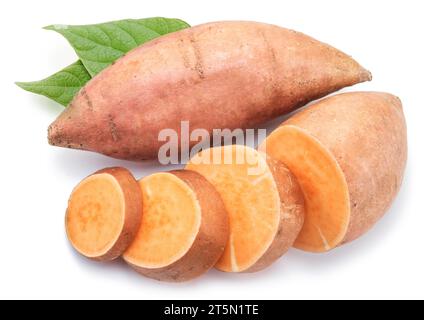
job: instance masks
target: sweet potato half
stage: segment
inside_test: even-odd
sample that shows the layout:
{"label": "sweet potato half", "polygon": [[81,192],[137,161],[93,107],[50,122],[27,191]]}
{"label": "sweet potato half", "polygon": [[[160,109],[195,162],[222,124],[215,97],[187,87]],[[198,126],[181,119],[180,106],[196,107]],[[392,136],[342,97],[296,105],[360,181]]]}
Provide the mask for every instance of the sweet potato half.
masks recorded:
{"label": "sweet potato half", "polygon": [[359,92],[338,95],[323,100],[293,116],[268,137],[263,147],[270,156],[285,163],[298,180],[305,195],[306,214],[304,226],[295,244],[297,248],[313,252],[327,251],[357,238],[370,229],[384,214],[389,208],[401,185],[407,157],[407,143],[406,126],[401,103],[399,99],[389,94],[372,92]]}
{"label": "sweet potato half", "polygon": [[142,200],[140,187],[130,172],[122,168],[109,168],[97,172],[83,180],[73,191],[70,197],[66,214],[66,230],[68,238],[74,248],[81,254],[94,260],[103,261],[112,260],[119,257],[127,248],[134,238],[138,230],[142,213]]}
{"label": "sweet potato half", "polygon": [[217,269],[227,272],[253,272],[261,270],[270,265],[290,248],[295,240],[303,224],[303,197],[302,192],[295,178],[283,164],[269,158],[253,149],[242,146],[228,146],[209,149],[198,154],[190,160],[186,168],[198,172],[211,182],[221,195],[230,218],[230,235],[223,255],[216,265]]}
{"label": "sweet potato half", "polygon": [[[154,40],[135,49],[95,77],[83,88],[68,107],[48,129],[49,143],[56,146],[94,151],[117,158],[139,160],[157,158],[159,148],[166,142],[157,140],[162,129],[172,129],[180,134],[182,121],[190,121],[190,130],[205,129],[210,133],[215,129],[253,128],[273,118],[289,112],[313,100],[345,87],[371,79],[371,75],[349,56],[329,46],[298,32],[263,23],[234,21],[209,23],[170,34]],[[198,141],[191,141],[192,147]]]}
{"label": "sweet potato half", "polygon": [[219,195],[212,185],[198,173],[184,170],[165,173],[157,173],[142,179],[140,183],[143,195],[143,215],[140,228],[135,239],[123,256],[124,260],[137,271],[146,276],[157,280],[173,282],[188,281],[203,274],[213,267],[222,254],[228,238],[228,218],[225,208]]}

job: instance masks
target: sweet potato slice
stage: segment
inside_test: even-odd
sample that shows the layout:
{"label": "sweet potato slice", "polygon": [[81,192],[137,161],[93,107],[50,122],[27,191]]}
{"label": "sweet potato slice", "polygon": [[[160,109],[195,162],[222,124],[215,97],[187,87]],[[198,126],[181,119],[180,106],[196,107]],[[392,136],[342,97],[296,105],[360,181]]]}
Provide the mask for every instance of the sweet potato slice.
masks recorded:
{"label": "sweet potato slice", "polygon": [[221,195],[230,218],[230,236],[224,254],[216,265],[217,269],[227,272],[255,272],[263,269],[271,264],[291,247],[303,224],[303,198],[302,193],[294,177],[285,166],[248,147],[240,146],[225,146],[203,151],[191,159],[186,168],[198,172],[207,178],[215,187]]}
{"label": "sweet potato slice", "polygon": [[181,170],[167,173],[157,173],[142,179],[140,183],[143,194],[143,216],[140,229],[134,241],[123,256],[124,260],[137,271],[146,276],[157,280],[173,282],[188,281],[203,274],[213,267],[222,254],[228,238],[228,218],[225,208],[219,195],[212,185],[203,177],[195,172]]}
{"label": "sweet potato slice", "polygon": [[88,258],[100,261],[108,261],[119,257],[127,248],[134,238],[138,230],[142,213],[142,200],[140,187],[130,172],[123,168],[109,168],[97,172],[83,180],[73,191],[69,199],[66,217],[66,229],[69,241],[78,252]]}
{"label": "sweet potato slice", "polygon": [[390,94],[368,92],[344,94],[328,98],[300,112],[287,121],[267,138],[265,146],[268,154],[272,157],[285,163],[297,178],[304,192],[306,208],[305,224],[295,244],[297,248],[312,252],[325,252],[359,237],[371,228],[384,214],[389,208],[401,185],[407,154],[406,127],[400,100]]}

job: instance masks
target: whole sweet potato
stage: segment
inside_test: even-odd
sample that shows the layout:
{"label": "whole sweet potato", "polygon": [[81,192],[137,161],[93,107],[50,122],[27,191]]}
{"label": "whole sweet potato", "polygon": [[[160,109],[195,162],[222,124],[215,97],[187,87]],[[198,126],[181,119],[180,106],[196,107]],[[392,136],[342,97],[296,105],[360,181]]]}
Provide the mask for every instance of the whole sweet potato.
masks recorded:
{"label": "whole sweet potato", "polygon": [[210,132],[216,128],[247,128],[254,127],[277,116],[285,114],[310,101],[350,85],[369,80],[372,75],[347,55],[329,46],[300,33],[272,25],[253,22],[215,22],[195,27],[164,36],[135,49],[91,80],[79,93],[70,105],[49,128],[49,141],[52,145],[93,151],[117,158],[139,160],[156,158],[159,147],[165,142],[158,141],[158,134],[162,129],[169,128],[180,132],[180,121],[189,121],[191,130],[202,128]]}

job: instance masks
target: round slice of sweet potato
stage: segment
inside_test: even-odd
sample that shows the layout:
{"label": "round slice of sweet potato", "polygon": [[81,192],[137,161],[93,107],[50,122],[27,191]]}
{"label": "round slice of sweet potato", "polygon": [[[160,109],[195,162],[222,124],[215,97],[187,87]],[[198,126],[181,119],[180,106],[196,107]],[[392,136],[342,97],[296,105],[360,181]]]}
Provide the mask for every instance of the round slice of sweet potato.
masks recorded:
{"label": "round slice of sweet potato", "polygon": [[142,199],[140,186],[129,171],[123,168],[108,168],[97,172],[81,181],[73,191],[70,197],[66,214],[66,230],[68,238],[72,245],[79,253],[88,258],[99,261],[108,261],[118,258],[129,247],[137,232],[140,224],[142,213]]}
{"label": "round slice of sweet potato", "polygon": [[208,149],[203,151],[192,158],[186,168],[198,172],[211,182],[221,195],[230,218],[230,236],[224,253],[215,268],[225,272],[255,272],[263,269],[270,265],[290,249],[302,227],[304,210],[303,203],[303,194],[295,178],[282,163],[272,160],[262,153],[244,146],[227,146]]}
{"label": "round slice of sweet potato", "polygon": [[203,177],[195,172],[184,170],[161,173],[157,173],[144,178],[140,181],[143,197],[143,216],[139,231],[134,241],[123,256],[124,260],[138,272],[143,275],[160,281],[181,282],[190,280],[203,274],[213,267],[221,256],[228,238],[228,217],[220,196],[211,184]]}

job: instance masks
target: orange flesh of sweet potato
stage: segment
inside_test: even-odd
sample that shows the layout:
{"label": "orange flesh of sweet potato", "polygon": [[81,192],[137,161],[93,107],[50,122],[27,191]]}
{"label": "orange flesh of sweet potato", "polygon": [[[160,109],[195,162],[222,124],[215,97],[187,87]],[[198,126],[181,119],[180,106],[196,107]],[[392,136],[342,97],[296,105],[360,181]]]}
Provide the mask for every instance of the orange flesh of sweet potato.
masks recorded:
{"label": "orange flesh of sweet potato", "polygon": [[270,156],[285,163],[297,178],[305,194],[306,212],[306,221],[295,246],[306,251],[318,252],[327,251],[357,238],[366,232],[387,212],[401,185],[407,157],[407,143],[406,126],[401,103],[399,99],[390,94],[373,92],[357,92],[338,95],[325,99],[303,110],[289,119],[268,137],[264,146]]}
{"label": "orange flesh of sweet potato", "polygon": [[203,274],[213,267],[222,254],[228,238],[228,217],[221,199],[218,193],[206,179],[197,173],[183,170],[164,173],[157,173],[142,179],[140,183],[143,194],[143,217],[139,231],[133,243],[123,255],[124,260],[138,272],[148,277],[162,281],[179,282],[191,280]]}
{"label": "orange flesh of sweet potato", "polygon": [[125,254],[125,258],[128,262],[137,264],[138,266],[148,268],[160,268],[171,264],[184,256],[193,244],[195,240],[200,227],[201,219],[201,209],[194,192],[189,186],[176,176],[168,173],[160,173],[152,175],[141,180],[140,184],[142,188],[144,204],[143,211],[143,215],[139,232],[133,243]]}
{"label": "orange flesh of sweet potato", "polygon": [[105,174],[98,174],[90,177],[81,184],[74,193],[70,202],[67,220],[68,232],[70,238],[74,246],[83,254],[89,256],[97,256],[103,254],[114,244],[120,233],[124,222],[124,197],[119,185],[112,176]]}
{"label": "orange flesh of sweet potato", "polygon": [[83,255],[89,258],[99,260],[109,260],[117,258],[126,248],[134,236],[140,222],[141,210],[141,195],[140,190],[135,180],[127,170],[120,168],[111,168],[100,171],[86,178],[75,188],[70,197],[66,217],[66,227],[68,238],[75,249]]}
{"label": "orange flesh of sweet potato", "polygon": [[290,126],[282,126],[267,139],[267,153],[285,163],[296,177],[304,192],[306,211],[305,223],[295,243],[295,247],[308,251],[315,252],[327,251],[336,246],[342,241],[346,233],[350,218],[349,195],[347,185],[343,173],[332,155],[315,139],[298,128]]}
{"label": "orange flesh of sweet potato", "polygon": [[[221,195],[230,218],[230,236],[223,255],[216,265],[217,269],[227,272],[242,272],[257,271],[271,264],[277,258],[287,251],[295,239],[303,221],[302,204],[297,197],[292,203],[288,204],[289,210],[282,209],[279,191],[275,180],[265,157],[254,150],[243,146],[229,146],[206,150],[192,158],[186,168],[198,172],[207,178],[215,187]],[[259,166],[262,171],[258,174],[249,174],[248,170]],[[226,152],[232,156],[232,162],[224,164]],[[288,217],[281,229],[282,213],[286,214]],[[218,150],[219,161],[214,161],[213,154]],[[279,242],[277,246],[272,246],[275,241]],[[255,265],[260,262],[260,266]]]}

